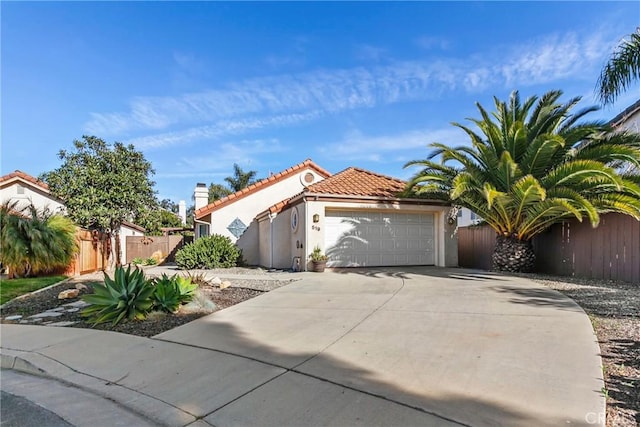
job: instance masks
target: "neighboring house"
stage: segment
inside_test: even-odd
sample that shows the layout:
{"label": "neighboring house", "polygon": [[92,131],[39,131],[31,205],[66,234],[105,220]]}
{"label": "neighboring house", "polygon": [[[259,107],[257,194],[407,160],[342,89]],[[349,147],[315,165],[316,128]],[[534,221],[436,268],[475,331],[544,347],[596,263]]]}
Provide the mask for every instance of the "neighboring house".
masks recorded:
{"label": "neighboring house", "polygon": [[51,195],[47,184],[21,171],[17,170],[0,178],[0,202],[14,201],[17,202],[17,209],[21,209],[32,204],[39,210],[47,210],[53,213],[65,213],[63,202]]}
{"label": "neighboring house", "polygon": [[[32,204],[39,210],[43,211],[47,210],[52,213],[66,213],[66,209],[62,201],[54,197],[50,192],[47,184],[30,175],[18,170],[14,172],[0,177],[0,202],[14,201],[18,202],[17,208],[22,208]],[[124,265],[126,258],[126,236],[139,236],[144,235],[145,229],[135,224],[124,222],[121,228],[120,235],[122,254],[121,260]],[[112,248],[114,243],[112,238]]]}
{"label": "neighboring house", "polygon": [[640,99],[616,116],[609,122],[612,127],[635,132],[636,133],[640,133]]}
{"label": "neighboring house", "polygon": [[457,223],[459,227],[464,227],[478,224],[482,220],[476,213],[472,211],[467,208],[460,208],[457,215]]}
{"label": "neighboring house", "polygon": [[[401,198],[396,196],[405,189],[406,182],[365,170],[352,167],[332,176],[309,160],[277,175],[291,181],[288,192],[275,191],[262,193],[268,179],[249,187],[244,194],[236,193],[195,212],[197,234],[219,233],[227,227],[232,230],[221,234],[230,235],[242,250],[248,263],[273,268],[308,269],[309,255],[317,245],[329,256],[328,266],[337,267],[425,265],[457,266],[457,242],[454,234],[455,224],[448,224],[449,205],[443,202],[421,199]],[[232,234],[238,231],[235,217],[251,224],[237,237]],[[295,181],[306,184],[296,190]],[[241,205],[240,200],[252,200]],[[205,194],[206,188],[196,191]],[[223,216],[225,221],[216,223]]]}

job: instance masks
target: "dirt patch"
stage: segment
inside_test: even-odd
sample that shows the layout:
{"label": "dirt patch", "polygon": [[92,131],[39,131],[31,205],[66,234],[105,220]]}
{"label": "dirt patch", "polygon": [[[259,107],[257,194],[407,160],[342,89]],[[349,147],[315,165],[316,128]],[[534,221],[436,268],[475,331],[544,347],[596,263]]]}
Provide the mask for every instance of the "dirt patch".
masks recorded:
{"label": "dirt patch", "polygon": [[[94,325],[86,321],[80,314],[80,310],[70,312],[67,304],[79,301],[81,296],[91,290],[81,290],[78,298],[58,300],[58,295],[61,291],[75,288],[78,283],[84,284],[90,288],[92,284],[101,283],[94,277],[88,278],[76,278],[53,287],[9,302],[4,305],[0,314],[2,323],[23,323],[29,320],[28,324],[44,326],[60,322],[76,322],[69,327],[92,328],[117,332],[146,337],[150,337],[197,319],[211,313],[207,311],[201,311],[193,313],[160,314],[154,313],[146,319],[141,321],[123,321],[114,327],[109,324]],[[220,310],[265,293],[261,290],[239,287],[242,282],[250,285],[249,281],[238,281],[235,286],[221,290],[214,286],[206,285],[200,286],[200,291],[219,308]],[[54,318],[44,318],[40,321],[33,322],[29,316],[58,309],[60,314]],[[21,314],[22,318],[14,320],[9,320],[5,318]],[[283,283],[274,283],[275,288],[291,282],[287,281]]]}

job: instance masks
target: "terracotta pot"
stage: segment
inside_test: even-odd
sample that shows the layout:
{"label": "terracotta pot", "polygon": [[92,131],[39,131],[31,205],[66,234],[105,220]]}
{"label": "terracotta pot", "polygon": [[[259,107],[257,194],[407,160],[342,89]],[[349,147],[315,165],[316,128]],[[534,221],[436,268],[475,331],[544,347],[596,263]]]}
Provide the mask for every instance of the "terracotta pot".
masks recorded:
{"label": "terracotta pot", "polygon": [[327,261],[326,260],[324,261],[312,261],[312,271],[315,272],[324,272],[326,265]]}

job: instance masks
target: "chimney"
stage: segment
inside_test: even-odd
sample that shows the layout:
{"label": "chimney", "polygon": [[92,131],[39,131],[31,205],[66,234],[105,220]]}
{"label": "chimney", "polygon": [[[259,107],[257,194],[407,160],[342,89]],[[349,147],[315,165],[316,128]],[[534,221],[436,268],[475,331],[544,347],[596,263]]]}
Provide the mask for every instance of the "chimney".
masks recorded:
{"label": "chimney", "polygon": [[194,191],[195,207],[195,211],[208,205],[208,191],[207,187],[205,183],[197,183],[196,187]]}
{"label": "chimney", "polygon": [[178,214],[179,218],[181,219],[182,225],[186,225],[186,203],[183,199],[179,201]]}

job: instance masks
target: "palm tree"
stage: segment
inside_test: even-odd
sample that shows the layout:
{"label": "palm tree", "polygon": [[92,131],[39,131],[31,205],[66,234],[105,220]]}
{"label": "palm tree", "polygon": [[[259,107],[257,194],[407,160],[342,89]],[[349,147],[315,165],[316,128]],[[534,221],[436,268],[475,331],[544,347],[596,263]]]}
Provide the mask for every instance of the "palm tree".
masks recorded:
{"label": "palm tree", "polygon": [[228,184],[230,188],[233,192],[239,191],[245,188],[254,183],[257,172],[253,171],[244,172],[239,165],[234,163],[234,176],[226,177],[225,180]]}
{"label": "palm tree", "polygon": [[479,128],[480,133],[458,123],[452,123],[465,131],[470,138],[471,146],[465,145],[453,148],[439,143],[430,144],[432,150],[427,159],[409,162],[405,167],[414,166],[422,167],[409,183],[408,191],[419,196],[450,201],[455,205],[466,207],[480,215],[497,233],[496,247],[493,256],[493,269],[501,271],[531,271],[535,261],[531,239],[555,223],[571,218],[581,220],[586,217],[594,227],[598,224],[600,214],[608,212],[627,214],[640,219],[640,176],[616,172],[629,164],[640,165],[640,135],[627,132],[612,133],[607,124],[599,122],[577,122],[597,108],[593,107],[570,113],[581,98],[574,98],[563,104],[558,102],[562,91],[550,91],[540,98],[532,97],[521,103],[519,95],[515,90],[507,103],[494,98],[496,111],[490,114],[477,103],[482,119],[468,119]]}
{"label": "palm tree", "polygon": [[211,183],[208,189],[208,203],[211,203],[222,198],[227,196],[232,193],[228,188],[221,184]]}
{"label": "palm tree", "polygon": [[20,209],[17,202],[5,202],[0,207],[0,250],[0,260],[5,267],[9,267],[11,274],[26,276],[51,272],[57,269],[64,269],[70,264],[78,250],[78,246],[75,237],[76,226],[69,218],[59,214],[53,215],[45,211],[39,211],[32,205]]}
{"label": "palm tree", "polygon": [[603,69],[597,83],[597,90],[599,98],[603,105],[610,104],[614,102],[618,95],[626,89],[632,81],[640,79],[640,26],[635,32],[621,42]]}

